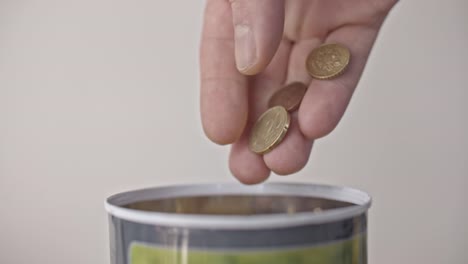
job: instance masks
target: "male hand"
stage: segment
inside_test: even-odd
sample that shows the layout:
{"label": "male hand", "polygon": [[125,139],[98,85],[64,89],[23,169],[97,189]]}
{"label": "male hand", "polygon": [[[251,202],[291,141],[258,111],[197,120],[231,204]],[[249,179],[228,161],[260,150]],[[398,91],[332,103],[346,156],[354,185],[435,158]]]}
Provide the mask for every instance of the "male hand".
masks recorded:
{"label": "male hand", "polygon": [[[372,46],[385,17],[397,0],[212,0],[208,0],[206,6],[200,55],[201,63],[201,114],[204,131],[211,140],[219,144],[232,144],[229,162],[230,171],[242,182],[248,184],[258,183],[267,179],[271,171],[281,175],[287,175],[298,171],[306,165],[315,139],[325,136],[334,129],[343,115],[362,73]],[[290,128],[284,140],[272,151],[262,156],[248,150],[248,138],[252,126],[261,113],[268,109],[267,102],[271,95],[286,84],[297,81],[307,84],[308,89],[303,99],[298,112],[292,114]],[[351,52],[350,64],[343,74],[332,80],[322,80],[312,79],[306,71],[305,62],[310,50],[324,43],[339,43],[345,45]]]}

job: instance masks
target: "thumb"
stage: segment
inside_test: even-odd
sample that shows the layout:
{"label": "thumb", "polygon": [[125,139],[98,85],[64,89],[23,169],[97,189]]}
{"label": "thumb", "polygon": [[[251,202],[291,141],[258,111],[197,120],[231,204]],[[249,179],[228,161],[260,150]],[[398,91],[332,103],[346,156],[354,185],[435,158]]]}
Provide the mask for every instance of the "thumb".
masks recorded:
{"label": "thumb", "polygon": [[244,74],[251,75],[257,74],[267,66],[273,57],[277,50],[283,35],[284,19],[284,0],[230,0],[231,4],[235,37],[235,55],[236,65],[239,71]]}

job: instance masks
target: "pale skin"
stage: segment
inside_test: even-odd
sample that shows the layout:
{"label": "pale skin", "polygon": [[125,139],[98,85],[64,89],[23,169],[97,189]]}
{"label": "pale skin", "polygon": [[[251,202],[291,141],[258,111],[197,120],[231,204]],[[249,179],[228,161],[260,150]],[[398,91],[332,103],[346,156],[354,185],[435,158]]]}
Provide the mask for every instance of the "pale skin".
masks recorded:
{"label": "pale skin", "polygon": [[[242,182],[248,184],[260,183],[268,178],[272,171],[280,175],[292,174],[302,169],[308,161],[314,140],[329,134],[337,125],[345,111],[362,73],[373,45],[383,21],[398,0],[208,0],[206,5],[200,53],[201,71],[201,89],[200,106],[203,128],[208,138],[219,144],[231,144],[229,167],[233,175]],[[273,93],[285,85],[297,81],[302,82],[309,86],[297,112],[293,113],[289,130],[282,143],[270,152],[264,155],[255,154],[248,149],[248,138],[252,124],[267,108],[267,101]],[[305,68],[305,59],[310,51],[321,43],[342,43],[351,51],[351,61],[345,73],[332,80],[317,80],[310,77]]]}

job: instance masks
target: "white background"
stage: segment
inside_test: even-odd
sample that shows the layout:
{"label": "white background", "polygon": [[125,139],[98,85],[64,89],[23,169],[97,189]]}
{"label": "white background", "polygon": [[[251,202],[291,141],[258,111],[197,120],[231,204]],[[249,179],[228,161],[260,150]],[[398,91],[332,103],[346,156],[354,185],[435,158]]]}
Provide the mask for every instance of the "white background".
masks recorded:
{"label": "white background", "polygon": [[[125,190],[158,185],[215,181],[233,181],[227,169],[227,148],[213,145],[203,136],[198,111],[198,45],[203,5],[202,1],[98,0],[0,0],[0,264],[48,263],[55,264],[108,263],[107,217],[102,204],[108,195]],[[468,86],[468,1],[411,0],[402,1],[394,10],[385,24],[348,112],[335,132],[316,143],[309,165],[299,174],[286,178],[274,176],[270,180],[304,181],[348,185],[364,189],[373,195],[374,203],[370,213],[369,263],[388,264],[400,263],[451,264],[468,264]]]}

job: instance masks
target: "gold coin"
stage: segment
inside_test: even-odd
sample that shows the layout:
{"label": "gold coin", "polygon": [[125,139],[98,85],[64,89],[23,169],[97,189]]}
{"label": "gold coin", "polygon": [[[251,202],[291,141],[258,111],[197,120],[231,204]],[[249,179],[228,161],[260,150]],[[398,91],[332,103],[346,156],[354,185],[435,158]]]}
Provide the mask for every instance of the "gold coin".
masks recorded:
{"label": "gold coin", "polygon": [[290,84],[279,90],[270,98],[269,103],[269,107],[279,106],[283,106],[287,111],[292,112],[298,109],[304,95],[308,87],[304,84],[299,82],[294,82]]}
{"label": "gold coin", "polygon": [[269,109],[261,115],[254,125],[252,129],[249,141],[249,146],[250,150],[258,154],[262,154],[266,153],[271,150],[280,143],[286,134],[290,123],[290,118],[289,114],[284,107],[280,106],[276,106]]}
{"label": "gold coin", "polygon": [[311,76],[317,79],[329,79],[337,76],[344,72],[349,63],[350,59],[350,53],[348,49],[344,46],[340,44],[324,44],[312,50],[308,56],[306,62],[306,66],[307,70]]}

